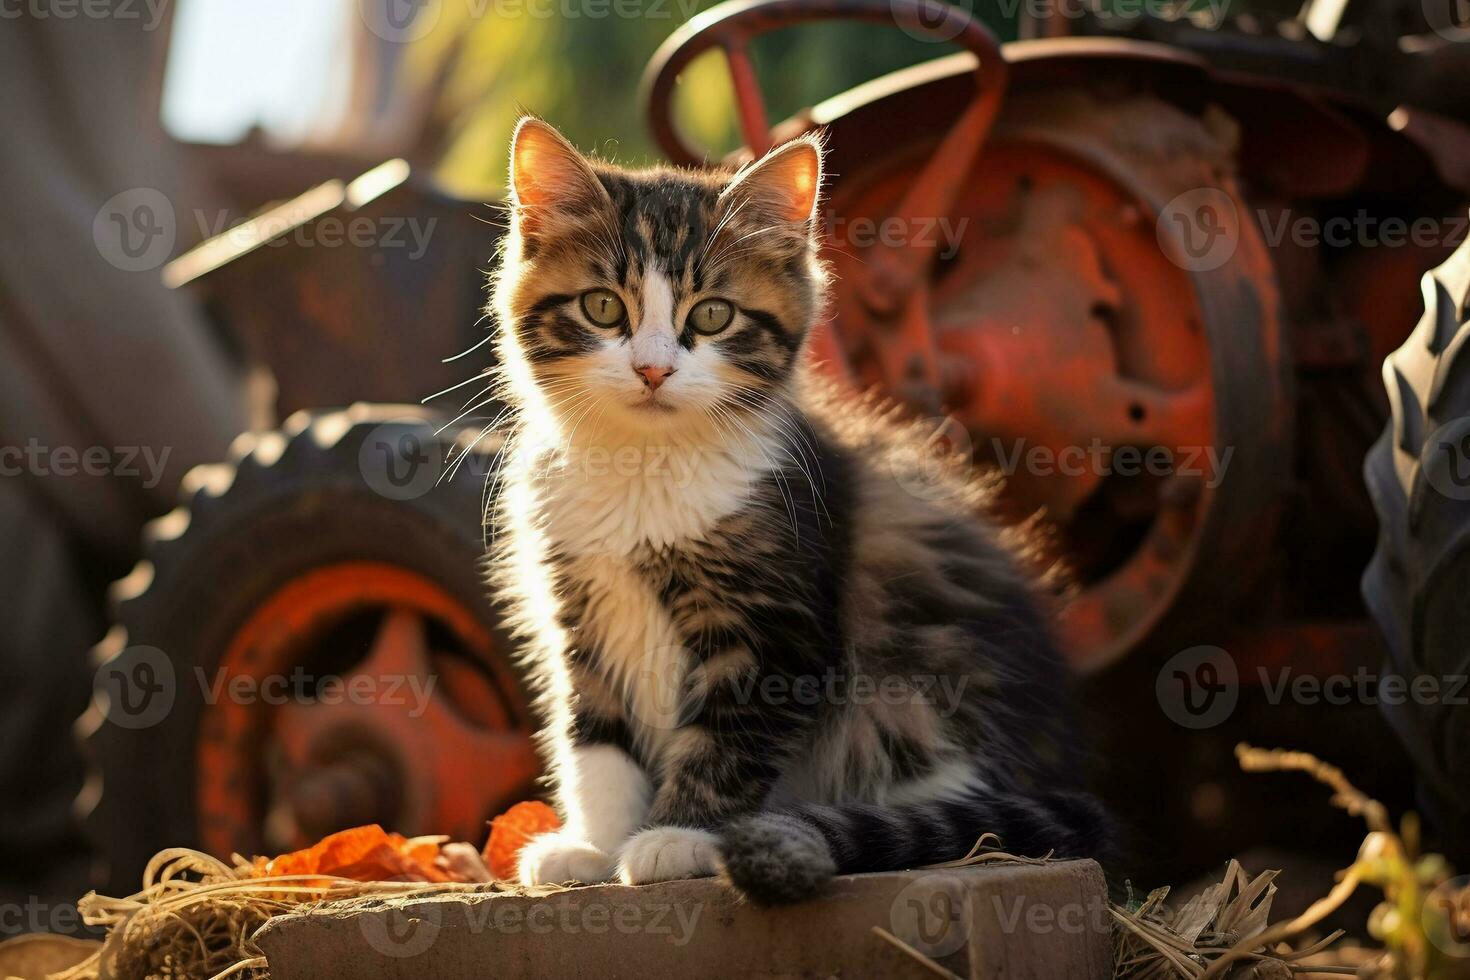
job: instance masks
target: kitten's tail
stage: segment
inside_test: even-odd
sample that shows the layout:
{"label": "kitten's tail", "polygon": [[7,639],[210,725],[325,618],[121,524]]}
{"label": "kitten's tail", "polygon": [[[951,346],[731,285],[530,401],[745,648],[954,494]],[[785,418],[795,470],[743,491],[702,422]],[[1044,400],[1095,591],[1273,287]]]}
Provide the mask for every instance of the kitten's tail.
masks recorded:
{"label": "kitten's tail", "polygon": [[1031,796],[1009,795],[978,789],[944,800],[898,805],[861,804],[805,804],[759,813],[733,822],[721,833],[719,847],[723,876],[740,892],[761,905],[789,904],[814,896],[834,874],[908,869],[963,858],[984,832],[998,835],[1006,852],[1023,856],[1041,856],[1052,850],[1060,857],[1099,857],[1108,849],[1112,826],[1099,802],[1084,793],[1052,792]]}

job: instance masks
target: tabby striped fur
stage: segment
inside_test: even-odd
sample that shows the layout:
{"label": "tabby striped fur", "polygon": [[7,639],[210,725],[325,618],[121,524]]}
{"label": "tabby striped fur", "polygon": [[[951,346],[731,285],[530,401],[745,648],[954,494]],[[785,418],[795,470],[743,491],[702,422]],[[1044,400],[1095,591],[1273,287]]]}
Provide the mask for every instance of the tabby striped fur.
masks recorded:
{"label": "tabby striped fur", "polygon": [[[821,313],[826,281],[814,230],[821,146],[805,138],[740,171],[622,170],[582,157],[547,124],[523,120],[512,148],[513,224],[494,288],[502,382],[517,414],[493,519],[499,591],[509,597],[544,714],[543,746],[565,828],[530,843],[519,867],[525,883],[613,880],[632,883],[720,873],[753,899],[773,903],[805,899],[835,872],[900,868],[960,857],[987,831],[1018,853],[1092,854],[1100,845],[1104,821],[1080,785],[1065,673],[1012,548],[983,518],[988,490],[953,459],[936,466],[925,432],[869,401],[841,398],[808,377],[800,355]],[[711,296],[733,305],[731,325],[708,337],[691,326],[692,305]],[[618,325],[598,326],[580,300],[591,290],[612,290],[626,312]]]}

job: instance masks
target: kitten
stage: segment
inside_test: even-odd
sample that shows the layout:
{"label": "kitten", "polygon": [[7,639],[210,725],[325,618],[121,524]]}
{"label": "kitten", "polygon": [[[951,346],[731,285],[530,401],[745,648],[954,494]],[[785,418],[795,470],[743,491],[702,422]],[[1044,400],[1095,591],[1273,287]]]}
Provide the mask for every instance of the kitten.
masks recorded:
{"label": "kitten", "polygon": [[986,492],[959,467],[934,476],[920,434],[865,401],[840,399],[807,377],[802,345],[822,312],[826,284],[815,223],[822,172],[820,143],[799,138],[740,171],[624,170],[585,157],[546,123],[526,118],[512,143],[512,224],[493,290],[502,377],[516,416],[495,517],[500,590],[511,597],[547,722],[542,738],[565,829],[530,842],[519,864],[523,883],[620,880],[631,884],[719,873],[761,903],[801,901],[835,873],[906,868],[962,857],[988,831],[1016,854],[1092,855],[1101,846],[1104,817],[1080,791],[1076,747],[1066,714],[1066,677],[1025,578],[997,532],[980,518]]}

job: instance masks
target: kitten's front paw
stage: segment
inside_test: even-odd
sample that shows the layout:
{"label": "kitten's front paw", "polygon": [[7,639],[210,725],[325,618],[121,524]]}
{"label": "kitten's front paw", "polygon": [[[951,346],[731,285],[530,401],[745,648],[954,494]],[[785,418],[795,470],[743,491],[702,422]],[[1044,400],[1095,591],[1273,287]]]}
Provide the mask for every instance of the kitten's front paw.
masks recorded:
{"label": "kitten's front paw", "polygon": [[625,844],[619,853],[618,876],[623,883],[632,885],[677,879],[709,876],[716,873],[716,836],[708,832],[687,828],[670,826],[654,828],[638,833]]}
{"label": "kitten's front paw", "polygon": [[555,833],[549,833],[534,838],[525,845],[520,853],[518,871],[520,881],[523,885],[558,884],[569,882],[594,883],[608,881],[613,877],[614,869],[612,858],[605,852],[586,842]]}

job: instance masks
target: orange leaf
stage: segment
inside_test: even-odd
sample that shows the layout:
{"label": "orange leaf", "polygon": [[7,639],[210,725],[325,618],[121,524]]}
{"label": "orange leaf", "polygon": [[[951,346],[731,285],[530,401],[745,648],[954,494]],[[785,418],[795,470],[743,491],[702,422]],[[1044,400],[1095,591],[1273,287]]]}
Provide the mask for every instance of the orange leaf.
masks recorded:
{"label": "orange leaf", "polygon": [[313,874],[330,875],[362,881],[390,880],[445,881],[447,876],[433,865],[439,851],[438,844],[424,843],[413,844],[401,835],[386,833],[376,824],[335,832],[308,848],[282,855],[268,861],[255,859],[256,875],[273,877],[287,875]]}
{"label": "orange leaf", "polygon": [[490,835],[483,856],[492,876],[498,879],[515,879],[520,849],[534,836],[559,829],[560,819],[552,808],[538,801],[526,801],[515,805],[492,821]]}

